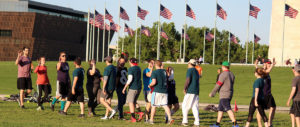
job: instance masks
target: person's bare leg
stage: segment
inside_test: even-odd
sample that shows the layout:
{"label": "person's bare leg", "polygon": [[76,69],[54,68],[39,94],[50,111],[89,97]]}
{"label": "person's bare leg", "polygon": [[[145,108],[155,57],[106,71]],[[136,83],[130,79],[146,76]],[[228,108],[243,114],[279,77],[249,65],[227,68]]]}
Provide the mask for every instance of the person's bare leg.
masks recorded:
{"label": "person's bare leg", "polygon": [[294,114],[290,114],[292,125],[292,127],[295,127],[295,118]]}
{"label": "person's bare leg", "polygon": [[[173,110],[173,114],[177,112],[179,109],[179,103],[177,103],[172,107],[175,107],[171,110]],[[172,112],[171,111],[171,113],[172,113]]]}
{"label": "person's bare leg", "polygon": [[31,93],[32,91],[33,90],[30,89],[26,90],[27,94],[27,95]]}
{"label": "person's bare leg", "polygon": [[258,111],[256,114],[258,127],[262,127],[261,118],[260,114],[259,113]]}
{"label": "person's bare leg", "polygon": [[149,119],[149,115],[151,106],[151,103],[147,103],[146,106],[146,112],[147,112],[145,116],[147,121]]}
{"label": "person's bare leg", "polygon": [[154,116],[156,112],[156,107],[152,106],[151,111],[150,121],[153,121],[154,120]]}
{"label": "person's bare leg", "polygon": [[70,107],[71,103],[71,101],[67,101],[65,105],[64,112],[67,112],[69,107]]}
{"label": "person's bare leg", "polygon": [[81,114],[84,114],[84,103],[82,102],[78,103],[80,104]]}
{"label": "person's bare leg", "polygon": [[250,122],[246,122],[246,123],[245,127],[249,127],[250,126]]}
{"label": "person's bare leg", "polygon": [[20,101],[20,106],[21,106],[25,105],[23,104],[24,98],[24,90],[20,90],[20,97],[19,95]]}
{"label": "person's bare leg", "polygon": [[222,119],[223,116],[223,112],[221,111],[218,112],[217,122],[220,123]]}
{"label": "person's bare leg", "polygon": [[129,103],[130,113],[135,113],[135,104],[133,103]]}
{"label": "person's bare leg", "polygon": [[295,122],[296,120],[297,127],[300,127],[300,117],[295,117]]}
{"label": "person's bare leg", "polygon": [[276,107],[272,107],[270,108],[269,117],[268,126],[271,126],[272,124],[272,122],[275,116]]}
{"label": "person's bare leg", "polygon": [[100,98],[100,101],[102,105],[110,111],[112,111],[112,109],[109,105],[104,99],[105,98]]}
{"label": "person's bare leg", "polygon": [[236,122],[236,120],[234,114],[232,110],[231,110],[227,111],[227,112],[229,116],[232,121],[232,122]]}
{"label": "person's bare leg", "polygon": [[[107,103],[110,108],[111,106],[111,99],[107,99],[106,102]],[[107,108],[106,109],[106,110],[105,116],[108,116],[109,112],[110,111],[112,111]]]}
{"label": "person's bare leg", "polygon": [[169,120],[172,120],[170,108],[167,106],[163,106],[164,109],[166,114],[168,115]]}

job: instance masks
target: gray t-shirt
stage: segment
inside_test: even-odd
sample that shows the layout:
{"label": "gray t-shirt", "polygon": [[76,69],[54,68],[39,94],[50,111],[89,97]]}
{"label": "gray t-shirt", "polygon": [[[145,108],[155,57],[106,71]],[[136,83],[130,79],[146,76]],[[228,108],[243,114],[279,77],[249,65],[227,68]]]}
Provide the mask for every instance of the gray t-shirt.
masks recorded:
{"label": "gray t-shirt", "polygon": [[217,82],[212,92],[212,96],[215,96],[216,93],[219,92],[219,98],[222,99],[231,99],[233,95],[233,89],[234,85],[235,77],[233,73],[229,71],[225,71],[221,73]]}
{"label": "gray t-shirt", "polygon": [[296,76],[293,80],[292,83],[292,87],[296,87],[296,91],[293,97],[293,100],[296,101],[300,101],[300,88],[299,90],[300,84],[300,76]]}

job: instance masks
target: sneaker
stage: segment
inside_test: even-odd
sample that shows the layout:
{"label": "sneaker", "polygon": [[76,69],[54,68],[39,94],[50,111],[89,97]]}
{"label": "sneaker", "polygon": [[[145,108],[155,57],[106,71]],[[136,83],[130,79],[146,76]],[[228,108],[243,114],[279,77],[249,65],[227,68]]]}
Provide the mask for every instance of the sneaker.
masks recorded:
{"label": "sneaker", "polygon": [[172,118],[171,120],[168,121],[168,124],[171,125],[175,122]]}
{"label": "sneaker", "polygon": [[100,119],[104,120],[107,120],[108,118],[109,117],[105,116]]}
{"label": "sneaker", "polygon": [[88,112],[88,117],[93,117],[94,115],[91,111],[89,114]]}
{"label": "sneaker", "polygon": [[59,110],[58,112],[59,114],[63,114],[65,112],[63,110]]}
{"label": "sneaker", "polygon": [[39,107],[35,110],[40,111],[42,110],[41,106],[37,106]]}
{"label": "sneaker", "polygon": [[[233,127],[239,127],[239,125],[237,124],[235,125],[231,126]],[[271,126],[270,125],[270,127],[271,127]]]}
{"label": "sneaker", "polygon": [[180,125],[184,126],[188,126],[188,124],[187,123],[183,123]]}
{"label": "sneaker", "polygon": [[132,117],[131,118],[131,122],[134,123],[136,122],[136,119]]}
{"label": "sneaker", "polygon": [[210,125],[210,127],[221,127],[219,125],[213,124],[215,125]]}
{"label": "sneaker", "polygon": [[140,112],[138,113],[139,117],[138,121],[141,121],[143,119],[144,113],[142,112]]}
{"label": "sneaker", "polygon": [[50,107],[52,111],[54,111],[54,107],[56,107],[51,103],[50,102]]}
{"label": "sneaker", "polygon": [[148,124],[152,124],[153,126],[154,122],[150,120],[149,120],[148,119]]}
{"label": "sneaker", "polygon": [[109,117],[110,120],[116,113],[116,110],[113,109],[111,112],[111,115]]}
{"label": "sneaker", "polygon": [[120,118],[119,116],[118,120],[125,120],[123,121],[127,120],[124,118]]}
{"label": "sneaker", "polygon": [[25,109],[25,106],[23,105],[19,107],[22,109]]}
{"label": "sneaker", "polygon": [[40,106],[43,111],[44,109],[44,107],[42,106]]}
{"label": "sneaker", "polygon": [[148,121],[146,118],[145,123],[149,123],[149,119]]}
{"label": "sneaker", "polygon": [[61,112],[60,113],[60,114],[66,116],[67,114],[68,113],[63,111]]}
{"label": "sneaker", "polygon": [[81,114],[77,117],[82,118],[86,117],[85,116],[84,114]]}

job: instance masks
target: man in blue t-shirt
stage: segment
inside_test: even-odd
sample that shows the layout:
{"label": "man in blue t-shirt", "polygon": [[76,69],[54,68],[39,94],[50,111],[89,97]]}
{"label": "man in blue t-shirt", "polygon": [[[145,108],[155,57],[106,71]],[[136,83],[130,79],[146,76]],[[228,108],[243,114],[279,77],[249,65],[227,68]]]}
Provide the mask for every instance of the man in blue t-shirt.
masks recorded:
{"label": "man in blue t-shirt", "polygon": [[151,89],[148,87],[152,81],[151,76],[153,70],[154,60],[152,59],[151,58],[148,62],[148,66],[145,70],[144,68],[143,74],[143,78],[144,90],[143,89],[144,95],[144,97],[146,104],[147,102],[146,107],[145,114],[146,120],[145,119],[146,123],[149,119],[149,117],[151,105],[150,100],[151,102]]}

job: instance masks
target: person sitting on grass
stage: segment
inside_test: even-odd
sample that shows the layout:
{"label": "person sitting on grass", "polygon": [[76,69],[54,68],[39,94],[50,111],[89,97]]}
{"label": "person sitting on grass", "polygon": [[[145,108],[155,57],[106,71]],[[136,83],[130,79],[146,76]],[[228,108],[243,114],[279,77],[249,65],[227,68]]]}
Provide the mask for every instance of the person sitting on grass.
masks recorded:
{"label": "person sitting on grass", "polygon": [[[131,67],[129,68],[128,73],[128,78],[127,82],[124,88],[123,89],[123,93],[124,95],[128,86],[129,86],[128,94],[127,95],[126,102],[129,103],[129,108],[131,115],[131,122],[136,122],[135,113],[135,107],[137,103],[137,100],[140,94],[142,88],[141,77],[141,70],[137,63],[137,59],[133,58],[132,57],[129,61]],[[139,112],[139,114],[141,114],[139,119],[138,120],[138,121],[142,120],[143,114],[143,112]]]}
{"label": "person sitting on grass", "polygon": [[185,93],[184,99],[182,105],[182,112],[183,116],[182,125],[184,126],[188,126],[188,112],[192,107],[192,111],[195,119],[194,124],[194,126],[200,126],[199,111],[198,107],[199,101],[199,81],[200,75],[195,67],[197,63],[196,62],[194,59],[190,59],[189,63],[188,64],[188,69],[186,75],[186,81],[184,87],[184,95]]}
{"label": "person sitting on grass", "polygon": [[257,78],[254,83],[253,86],[253,93],[249,108],[249,110],[248,119],[246,124],[245,127],[249,127],[250,126],[250,122],[252,122],[254,113],[256,113],[255,112],[257,108],[259,113],[262,117],[264,122],[265,127],[269,127],[268,124],[268,120],[265,113],[264,108],[265,107],[264,100],[264,91],[263,93],[264,85],[264,81],[263,77],[267,75],[263,68],[257,68],[255,71],[255,77]]}
{"label": "person sitting on grass", "polygon": [[169,120],[168,123],[170,125],[174,123],[174,121],[172,118],[170,109],[168,106],[168,101],[167,76],[166,72],[163,68],[162,62],[160,60],[156,60],[158,61],[155,61],[155,66],[156,70],[152,72],[151,79],[152,77],[152,81],[149,87],[154,87],[153,94],[152,92],[151,104],[152,108],[151,109],[151,114],[150,119],[148,123],[150,124],[154,124],[154,116],[156,112],[156,107],[160,107],[161,106],[164,108],[165,112],[167,115]]}
{"label": "person sitting on grass", "polygon": [[234,89],[233,91],[234,86],[235,78],[234,74],[229,70],[230,68],[230,64],[228,61],[224,61],[222,64],[222,73],[221,73],[217,82],[214,88],[210,94],[209,95],[210,97],[214,97],[217,92],[219,92],[219,97],[220,99],[218,109],[218,115],[216,124],[215,124],[210,127],[220,127],[220,123],[222,119],[224,111],[225,112],[227,112],[233,124],[233,127],[239,127],[237,124],[234,113],[233,112],[230,104],[233,94]]}
{"label": "person sitting on grass", "polygon": [[78,101],[80,105],[80,109],[81,111],[79,117],[83,118],[84,116],[84,92],[83,88],[84,74],[84,70],[81,66],[81,59],[78,57],[77,57],[74,62],[75,68],[76,68],[73,72],[73,81],[71,91],[69,93],[67,102],[63,113],[61,114],[66,115],[67,115],[67,112],[72,102],[77,100]]}
{"label": "person sitting on grass", "polygon": [[290,114],[292,125],[292,127],[295,127],[295,121],[297,126],[298,127],[300,127],[300,96],[300,91],[299,93],[300,85],[300,66],[299,64],[292,68],[292,70],[294,75],[295,76],[292,82],[292,89],[288,100],[286,105],[289,106],[290,106],[290,102],[292,99],[293,103],[290,110]]}
{"label": "person sitting on grass", "polygon": [[[44,107],[42,106],[43,102],[47,101],[48,99],[49,88],[48,85],[50,85],[49,80],[47,74],[47,66],[45,64],[46,60],[45,62],[45,57],[40,57],[39,59],[39,63],[37,67],[35,68],[34,72],[37,73],[37,80],[36,82],[38,90],[38,96],[37,100],[38,102],[38,106],[37,110],[39,111],[40,110],[44,110]],[[42,99],[41,96],[42,98],[42,91],[44,91],[44,95]]]}

